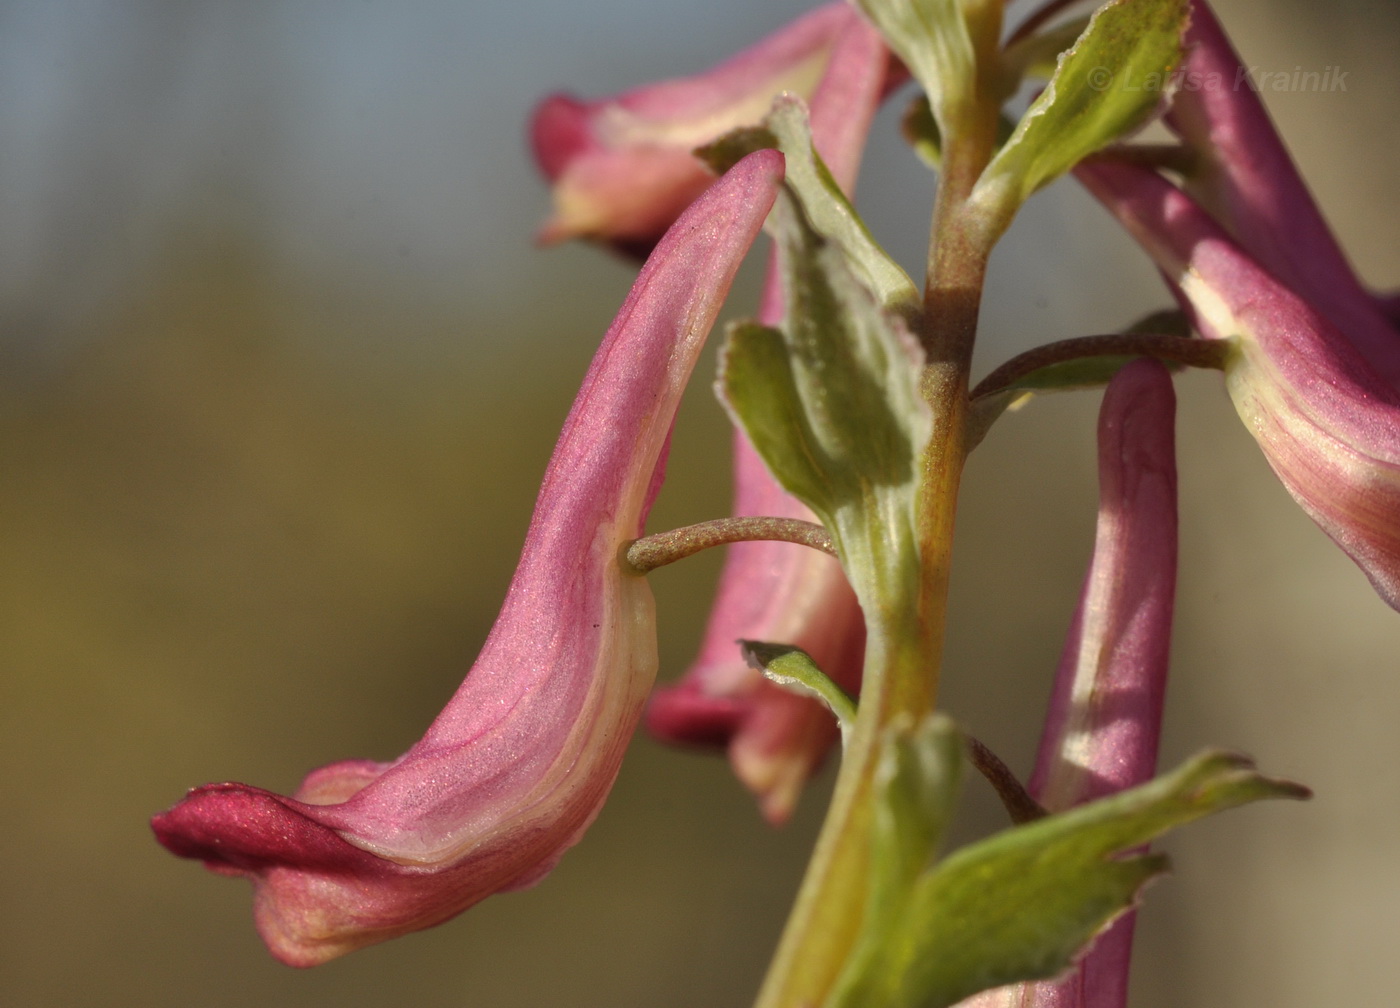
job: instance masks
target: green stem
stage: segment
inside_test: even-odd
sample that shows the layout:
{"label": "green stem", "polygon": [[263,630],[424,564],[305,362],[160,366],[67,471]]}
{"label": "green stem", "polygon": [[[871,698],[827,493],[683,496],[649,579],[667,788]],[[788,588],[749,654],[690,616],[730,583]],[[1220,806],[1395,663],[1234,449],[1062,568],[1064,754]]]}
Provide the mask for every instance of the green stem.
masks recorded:
{"label": "green stem", "polygon": [[[898,685],[926,679],[928,643],[924,627],[919,624],[910,589],[917,592],[917,584],[911,585],[890,603],[867,613],[869,643],[859,705],[827,816],[786,929],[757,1002],[758,1008],[794,1008],[820,1004],[836,983],[860,931],[870,864],[870,830],[874,784],[883,728],[908,702]],[[921,706],[926,710],[932,696],[925,692]]]}
{"label": "green stem", "polygon": [[[869,892],[875,783],[885,729],[897,719],[919,720],[933,709],[944,637],[954,513],[965,452],[968,377],[987,258],[998,231],[967,199],[994,149],[997,105],[990,100],[976,102],[946,146],[936,199],[921,335],[927,358],[922,387],[934,413],[934,430],[924,455],[917,526],[902,533],[918,543],[917,549],[890,549],[888,555],[920,558],[906,570],[897,562],[882,585],[856,586],[869,630],[865,669],[857,715],[824,825],[756,1008],[814,1008],[824,1003],[836,985],[860,933]],[[870,535],[893,541],[902,531],[872,528]]]}

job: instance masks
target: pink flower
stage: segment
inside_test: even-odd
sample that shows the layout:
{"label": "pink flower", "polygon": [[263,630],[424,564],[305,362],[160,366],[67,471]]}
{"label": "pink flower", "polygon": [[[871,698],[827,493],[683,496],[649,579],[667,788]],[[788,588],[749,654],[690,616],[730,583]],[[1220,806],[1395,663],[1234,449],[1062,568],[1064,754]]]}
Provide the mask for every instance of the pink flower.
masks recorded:
{"label": "pink flower", "polygon": [[421,740],[395,762],[345,761],[312,772],[292,798],[236,783],[200,787],[152,822],[158,838],[175,854],[202,859],[213,871],[247,877],[254,883],[256,925],[274,955],[291,965],[311,966],[358,948],[447,920],[490,894],[530,885],[544,876],[592,821],[609,791],[657,670],[653,603],[645,580],[621,562],[624,546],[639,534],[659,481],[678,399],[743,254],[755,238],[782,179],[781,155],[761,151],[740,163],[687,210],[658,245],[596,355],[546,472],[520,563],[498,620],[466,680]]}
{"label": "pink flower", "polygon": [[[537,162],[553,187],[554,213],[539,235],[547,243],[577,236],[601,240],[628,252],[644,254],[677,216],[709,184],[710,175],[692,151],[735,128],[760,123],[776,95],[787,90],[829,108],[833,128],[863,136],[873,107],[863,108],[862,90],[873,86],[878,92],[885,82],[887,55],[878,35],[845,3],[832,3],[815,10],[704,74],[647,85],[613,98],[584,102],[563,94],[549,96],[536,109],[531,126],[531,140]],[[817,101],[823,91],[831,93],[827,101]]]}
{"label": "pink flower", "polygon": [[1206,338],[1230,340],[1235,349],[1226,366],[1227,384],[1236,408],[1288,490],[1317,523],[1360,565],[1386,602],[1400,608],[1400,333],[1384,302],[1367,292],[1357,280],[1290,159],[1243,67],[1206,3],[1194,0],[1187,40],[1190,49],[1168,120],[1192,155],[1183,185],[1194,201],[1145,166],[1104,162],[1080,166],[1079,177],[1149,250]]}
{"label": "pink flower", "polygon": [[1186,40],[1189,52],[1182,68],[1183,87],[1175,94],[1167,122],[1187,145],[1195,160],[1184,187],[1214,216],[1257,263],[1328,319],[1391,386],[1400,389],[1400,335],[1395,321],[1359,282],[1274,128],[1249,75],[1206,2],[1194,0]]}
{"label": "pink flower", "polygon": [[[1145,782],[1154,777],[1167,676],[1177,563],[1177,498],[1173,428],[1175,403],[1170,376],[1157,362],[1139,361],[1128,365],[1112,380],[1105,394],[1099,421],[1100,502],[1095,548],[1055,681],[1030,792],[1048,811],[1057,812]],[[1133,924],[1132,914],[1120,917],[1102,934],[1072,972],[1057,981],[1020,984],[988,991],[962,1003],[962,1008],[1122,1008],[1126,1003]]]}
{"label": "pink flower", "polygon": [[[791,817],[805,782],[817,771],[840,734],[835,720],[825,704],[770,682],[746,663],[739,650],[739,639],[792,644],[806,651],[823,671],[850,693],[858,693],[864,656],[864,621],[856,598],[835,558],[790,543],[758,541],[730,544],[699,654],[676,685],[656,689],[645,718],[648,731],[668,743],[725,750],[736,776],[757,798],[762,815],[772,824],[781,825]],[[774,516],[816,521],[812,511],[778,485],[744,435],[736,429],[734,440],[734,515]],[[784,313],[781,283],[775,261],[771,263],[759,319],[776,326]],[[837,179],[850,186],[859,161],[848,158],[849,175]]]}
{"label": "pink flower", "polygon": [[1061,658],[1030,790],[1046,809],[1058,811],[1132,787],[1154,776],[1168,664],[1177,566],[1177,485],[1174,437],[1175,399],[1170,377],[1163,365],[1142,359],[1123,368],[1107,387],[1100,413],[1098,436],[1100,497],[1095,546],[1080,599]]}
{"label": "pink flower", "polygon": [[[730,545],[699,655],[677,685],[656,690],[647,714],[648,731],[667,742],[725,749],[736,776],[757,798],[762,814],[775,826],[789,820],[806,781],[817,771],[839,736],[836,722],[823,704],[775,685],[745,663],[735,643],[741,639],[788,643],[804,649],[824,672],[851,693],[858,692],[864,655],[864,623],[857,600],[838,563],[831,557],[787,543],[751,542]],[[814,98],[809,112],[813,141],[839,185],[849,194],[854,188],[869,122],[879,102],[886,57],[878,36],[862,22],[857,22],[865,47],[846,46],[845,54],[861,53],[863,57],[833,67]],[[777,484],[741,431],[734,432],[735,514],[816,520],[811,511]],[[763,324],[779,325],[783,315],[783,291],[775,260],[770,268],[759,316]]]}
{"label": "pink flower", "polygon": [[1137,165],[1104,162],[1080,166],[1079,177],[1153,256],[1204,337],[1229,341],[1233,349],[1226,366],[1227,387],[1238,412],[1284,485],[1309,515],[1356,561],[1388,604],[1400,609],[1400,394],[1375,372],[1346,334],[1318,309],[1259,265],[1197,204],[1154,171]]}

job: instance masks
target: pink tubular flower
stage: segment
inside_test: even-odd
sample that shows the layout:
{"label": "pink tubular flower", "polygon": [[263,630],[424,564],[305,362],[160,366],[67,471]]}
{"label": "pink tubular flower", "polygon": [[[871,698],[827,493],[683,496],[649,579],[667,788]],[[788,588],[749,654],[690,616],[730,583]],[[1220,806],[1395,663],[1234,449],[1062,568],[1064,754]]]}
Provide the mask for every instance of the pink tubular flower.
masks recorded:
{"label": "pink tubular flower", "polygon": [[1104,162],[1080,166],[1078,176],[1153,256],[1204,337],[1230,341],[1233,350],[1226,364],[1227,387],[1238,411],[1284,485],[1309,515],[1358,563],[1386,602],[1400,609],[1400,394],[1376,373],[1349,340],[1324,314],[1253,261],[1200,206],[1154,171],[1137,165]]}
{"label": "pink tubular flower", "polygon": [[1231,340],[1236,350],[1226,368],[1231,398],[1281,480],[1306,511],[1363,569],[1387,603],[1400,609],[1400,331],[1386,301],[1368,293],[1356,278],[1278,137],[1244,67],[1205,2],[1193,0],[1183,81],[1167,120],[1193,156],[1183,184],[1199,205],[1146,167],[1104,163],[1082,166],[1079,176],[1152,254],[1206,337]]}
{"label": "pink tubular flower", "polygon": [[[576,237],[599,239],[628,252],[644,254],[677,216],[709,183],[711,176],[691,152],[735,128],[759,123],[778,94],[787,90],[812,100],[819,89],[841,85],[843,76],[875,74],[875,87],[883,83],[887,56],[879,38],[847,4],[837,2],[817,9],[715,68],[699,75],[649,85],[612,98],[586,103],[566,95],[551,95],[536,108],[530,130],[535,158],[554,189],[554,214],[539,234],[545,243]],[[859,111],[852,109],[846,129],[865,132]]]}
{"label": "pink tubular flower", "polygon": [[517,572],[498,620],[466,680],[421,740],[395,762],[344,761],[312,772],[292,798],[236,783],[202,786],[152,822],[159,840],[177,855],[201,859],[213,870],[253,880],[257,928],[275,956],[291,965],[311,966],[363,946],[440,923],[493,893],[530,885],[547,873],[595,817],[614,779],[656,672],[654,613],[649,587],[620,558],[626,543],[638,536],[661,476],[666,443],[681,392],[736,269],[770,208],[783,172],[781,155],[761,151],[741,162],[690,207],[656,248],[595,357],[546,472]]}
{"label": "pink tubular flower", "polygon": [[[616,98],[587,104],[556,95],[538,108],[532,129],[536,157],[554,185],[556,214],[544,231],[546,241],[580,234],[643,250],[709,177],[690,150],[735,127],[759,123],[780,90],[793,90],[808,98],[813,142],[838,183],[848,192],[853,188],[869,126],[881,98],[899,79],[880,34],[845,2],[823,6],[704,75],[644,87]],[[835,560],[791,544],[756,542],[731,545],[701,653],[678,686],[657,691],[646,721],[653,734],[670,742],[727,748],[736,774],[757,796],[765,816],[776,824],[789,818],[803,783],[816,769],[838,735],[831,714],[817,702],[772,685],[744,663],[735,641],[742,638],[793,643],[808,651],[825,671],[849,689],[858,685],[864,630],[857,602]],[[813,519],[810,511],[777,486],[741,433],[735,433],[735,514]],[[771,270],[760,319],[775,325],[782,317],[782,296],[777,274]]]}
{"label": "pink tubular flower", "polygon": [[1177,486],[1174,439],[1175,400],[1170,376],[1160,363],[1141,359],[1123,368],[1107,388],[1101,409],[1098,434],[1100,496],[1095,548],[1059,666],[1030,789],[1044,807],[1055,812],[1135,786],[1154,776],[1168,662],[1177,566]]}
{"label": "pink tubular flower", "polygon": [[[850,692],[859,690],[864,649],[864,624],[859,604],[836,559],[790,543],[757,541],[730,544],[698,657],[676,685],[657,689],[646,714],[650,734],[668,743],[726,750],[735,775],[757,798],[763,816],[777,826],[789,820],[802,789],[838,738],[838,726],[825,704],[772,683],[745,662],[736,643],[742,639],[794,644],[808,653],[825,673]],[[778,485],[744,435],[734,431],[735,516],[773,516],[815,521],[812,511]],[[782,289],[775,262],[769,272],[760,319],[766,324],[778,324],[782,315]],[[852,158],[846,166],[852,180],[858,162]]]}
{"label": "pink tubular flower", "polygon": [[[1099,423],[1100,502],[1095,548],[1056,677],[1036,765],[1028,790],[1053,813],[1145,782],[1154,776],[1167,675],[1177,564],[1177,499],[1173,427],[1175,403],[1170,377],[1159,363],[1139,360],[1122,369],[1105,392]],[[1118,918],[1098,939],[1072,972],[1057,981],[1020,984],[988,991],[962,1003],[962,1008],[1125,1008],[1133,923],[1131,914]]]}
{"label": "pink tubular flower", "polygon": [[1187,145],[1195,159],[1184,186],[1214,216],[1256,262],[1330,321],[1392,387],[1400,389],[1400,334],[1394,320],[1358,280],[1291,159],[1243,65],[1207,4],[1199,0],[1192,4],[1182,88],[1175,94],[1167,122]]}

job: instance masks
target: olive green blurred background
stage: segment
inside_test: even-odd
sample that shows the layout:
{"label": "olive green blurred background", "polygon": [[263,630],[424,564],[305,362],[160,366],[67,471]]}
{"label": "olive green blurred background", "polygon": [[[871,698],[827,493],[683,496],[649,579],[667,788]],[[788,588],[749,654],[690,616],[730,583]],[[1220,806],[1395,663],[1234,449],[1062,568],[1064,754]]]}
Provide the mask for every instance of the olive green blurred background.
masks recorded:
{"label": "olive green blurred background", "polygon": [[[803,10],[803,4],[524,4],[128,2],[0,3],[0,754],[7,769],[0,853],[0,1001],[15,1006],[658,1006],[706,1008],[748,1004],[786,911],[830,783],[823,777],[786,830],[766,828],[721,761],[637,741],[598,825],[539,888],[491,899],[450,924],[302,973],[272,962],[250,928],[247,887],[166,855],[145,822],[196,783],[232,778],[286,791],[311,767],[347,757],[393,758],[415,739],[471,663],[511,572],[539,477],[582,370],[630,281],[629,268],[587,248],[534,251],[529,239],[547,204],[524,150],[522,124],[534,100],[553,87],[597,95],[706,65]],[[1174,762],[1205,743],[1237,747],[1317,789],[1314,803],[1245,808],[1171,839],[1177,874],[1153,887],[1142,922],[1135,1005],[1296,1007],[1389,1003],[1400,919],[1399,619],[1277,486],[1211,374],[1180,377],[1183,570],[1164,760]],[[963,505],[945,704],[1022,772],[1092,537],[1094,394],[1043,399],[1003,420],[971,462]],[[1222,3],[1218,7],[1249,62],[1264,70],[1345,70],[1346,92],[1268,94],[1270,104],[1347,246],[1372,284],[1399,285],[1396,12],[1383,4]],[[978,370],[1039,341],[1112,329],[1167,301],[1152,271],[1071,183],[1040,195],[997,253]],[[707,389],[708,361],[686,403],[654,529],[724,514],[728,494],[725,422]],[[885,115],[861,187],[874,230],[917,268],[930,187]],[[692,654],[719,558],[705,556],[652,576],[661,604],[663,677],[677,675]],[[997,826],[992,800],[973,782],[962,837]],[[752,271],[732,302],[740,315],[754,302]]]}

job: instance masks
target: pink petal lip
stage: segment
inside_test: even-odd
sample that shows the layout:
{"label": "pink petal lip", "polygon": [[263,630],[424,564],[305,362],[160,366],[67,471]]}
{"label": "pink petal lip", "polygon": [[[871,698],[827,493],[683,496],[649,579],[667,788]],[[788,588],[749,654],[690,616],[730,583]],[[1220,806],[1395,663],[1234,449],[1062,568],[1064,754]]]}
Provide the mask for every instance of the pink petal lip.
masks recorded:
{"label": "pink petal lip", "polygon": [[740,261],[757,234],[782,178],[782,156],[768,150],[746,158],[694,203],[660,242],[604,340],[566,422],[545,476],[520,563],[500,615],[470,674],[422,739],[392,764],[350,761],[313,771],[294,797],[238,784],[206,785],[152,821],[157,837],[175,854],[204,860],[213,871],[250,877],[255,885],[255,923],[274,955],[291,965],[311,966],[362,946],[442,922],[492,893],[528,885],[542,877],[591,822],[608,793],[656,672],[654,617],[649,587],[618,560],[626,543],[638,536],[656,489],[679,397]]}

